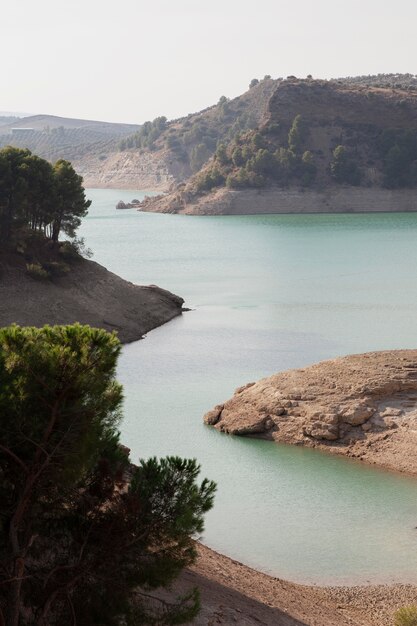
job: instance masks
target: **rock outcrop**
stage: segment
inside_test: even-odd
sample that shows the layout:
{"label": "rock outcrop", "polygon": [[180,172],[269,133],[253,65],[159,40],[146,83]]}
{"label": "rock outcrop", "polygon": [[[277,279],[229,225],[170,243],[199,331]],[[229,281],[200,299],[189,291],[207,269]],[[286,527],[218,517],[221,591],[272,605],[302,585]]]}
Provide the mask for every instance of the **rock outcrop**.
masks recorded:
{"label": "rock outcrop", "polygon": [[204,418],[206,424],[211,425],[222,432],[237,435],[251,435],[271,439],[278,442],[316,447],[357,458],[393,469],[417,474],[417,457],[415,453],[417,442],[417,350],[399,350],[353,355],[323,362],[303,369],[286,371],[239,388],[231,399],[209,411]]}
{"label": "rock outcrop", "polygon": [[184,299],[154,285],[148,286],[137,286],[117,276],[95,262],[81,259],[71,266],[71,271],[63,276],[52,280],[35,280],[28,275],[24,266],[14,263],[0,263],[0,326],[5,326],[15,323],[19,325],[42,326],[46,324],[70,324],[76,322],[102,328],[111,331],[116,330],[121,342],[130,342],[139,339],[147,332],[181,314]]}

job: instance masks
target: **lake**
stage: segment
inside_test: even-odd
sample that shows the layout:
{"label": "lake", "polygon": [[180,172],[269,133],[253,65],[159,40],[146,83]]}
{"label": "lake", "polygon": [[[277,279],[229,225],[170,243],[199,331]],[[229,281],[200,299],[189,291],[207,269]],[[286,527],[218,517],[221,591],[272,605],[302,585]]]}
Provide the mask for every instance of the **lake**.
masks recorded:
{"label": "lake", "polygon": [[353,584],[371,582],[417,582],[417,479],[390,473],[347,460],[306,449],[223,435],[203,424],[203,413],[231,396],[236,387],[287,368],[300,367],[334,356],[380,349],[417,347],[417,214],[310,215],[191,217],[115,210],[116,202],[145,196],[141,191],[87,190],[93,203],[79,233],[93,250],[95,260],[121,276],[139,284],[157,284],[182,296],[192,311],[147,335],[146,339],[124,347],[117,373],[125,389],[125,417],[122,427],[122,441],[131,448],[133,458],[174,454],[199,459],[203,474],[219,484],[214,508],[207,516],[203,542],[222,553],[281,578],[317,584]]}

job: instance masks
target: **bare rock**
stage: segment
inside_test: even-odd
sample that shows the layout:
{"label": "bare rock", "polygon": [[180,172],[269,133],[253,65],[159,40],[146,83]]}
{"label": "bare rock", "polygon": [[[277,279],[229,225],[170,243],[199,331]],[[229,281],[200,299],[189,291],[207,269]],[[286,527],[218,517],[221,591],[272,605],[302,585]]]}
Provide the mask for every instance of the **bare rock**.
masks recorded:
{"label": "bare rock", "polygon": [[216,405],[213,409],[205,414],[204,418],[204,422],[208,425],[215,425],[219,421],[221,414],[224,405]]}
{"label": "bare rock", "polygon": [[206,414],[204,421],[223,432],[238,435],[248,435],[266,437],[276,441],[324,448],[334,452],[359,457],[363,460],[396,469],[417,473],[417,459],[414,453],[417,439],[417,350],[378,352],[349,356],[331,360],[298,370],[289,370],[238,388],[233,397]]}

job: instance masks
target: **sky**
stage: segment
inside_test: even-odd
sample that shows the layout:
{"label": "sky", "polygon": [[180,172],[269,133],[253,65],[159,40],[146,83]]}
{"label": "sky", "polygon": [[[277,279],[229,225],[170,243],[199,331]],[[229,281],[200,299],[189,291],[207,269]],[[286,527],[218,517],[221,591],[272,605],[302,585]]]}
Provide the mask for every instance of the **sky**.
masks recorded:
{"label": "sky", "polygon": [[139,123],[163,114],[171,119],[197,111],[217,102],[220,96],[235,97],[246,90],[251,79],[269,74],[274,78],[292,75],[304,78],[308,73],[318,78],[380,73],[417,73],[417,1],[411,0],[149,0],[0,0],[1,35],[0,40],[1,111],[21,111],[118,122]]}

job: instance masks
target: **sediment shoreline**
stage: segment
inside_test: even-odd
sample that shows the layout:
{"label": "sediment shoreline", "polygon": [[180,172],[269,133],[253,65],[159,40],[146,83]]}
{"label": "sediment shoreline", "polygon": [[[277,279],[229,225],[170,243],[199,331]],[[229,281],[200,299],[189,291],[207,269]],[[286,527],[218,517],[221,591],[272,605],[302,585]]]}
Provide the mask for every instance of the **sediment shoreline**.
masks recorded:
{"label": "sediment shoreline", "polygon": [[194,626],[210,626],[214,624],[253,626],[392,626],[394,612],[402,606],[416,603],[417,595],[417,586],[403,584],[358,586],[328,587],[301,585],[267,575],[220,554],[199,543],[197,562],[182,574],[173,589],[173,593],[182,593],[194,585],[200,588],[202,608],[199,616],[192,622]]}
{"label": "sediment shoreline", "polygon": [[277,188],[231,190],[224,188],[198,197],[188,196],[180,192],[174,192],[165,196],[147,199],[141,206],[140,211],[174,213],[190,215],[245,215],[268,214],[323,214],[398,212],[417,212],[417,195],[413,189],[386,189],[375,187],[355,187],[338,185],[320,190],[313,189]]}
{"label": "sediment shoreline", "polygon": [[122,343],[129,343],[140,339],[149,331],[171,320],[182,313],[183,299],[168,291],[154,285],[146,286],[138,286],[117,276],[102,266],[92,261],[82,259],[72,264],[69,272],[62,277],[51,280],[36,280],[28,276],[24,264],[0,263],[0,326],[7,326],[13,323],[24,326],[37,326],[61,324],[70,324],[76,322],[117,332]]}

